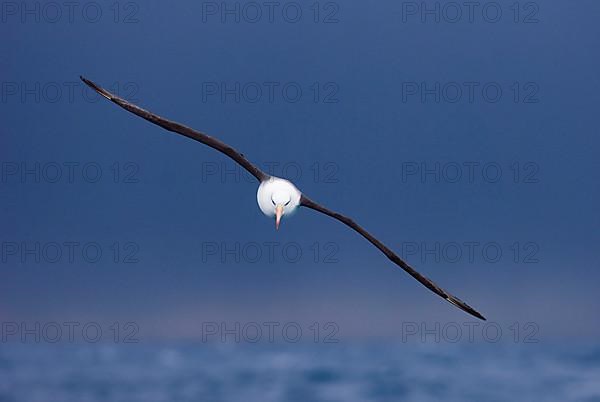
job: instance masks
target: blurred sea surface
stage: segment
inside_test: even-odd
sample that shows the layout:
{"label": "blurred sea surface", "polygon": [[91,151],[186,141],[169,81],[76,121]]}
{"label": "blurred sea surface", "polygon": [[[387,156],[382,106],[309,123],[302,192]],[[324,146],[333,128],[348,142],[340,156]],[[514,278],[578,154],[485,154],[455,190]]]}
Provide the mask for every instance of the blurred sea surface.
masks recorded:
{"label": "blurred sea surface", "polygon": [[299,401],[469,401],[580,401],[591,402],[600,401],[600,347],[532,344],[456,344],[371,342],[342,342],[338,344],[267,344],[183,343],[54,345],[0,344],[0,402],[42,402],[51,401],[74,402],[92,402],[259,401],[264,402]]}

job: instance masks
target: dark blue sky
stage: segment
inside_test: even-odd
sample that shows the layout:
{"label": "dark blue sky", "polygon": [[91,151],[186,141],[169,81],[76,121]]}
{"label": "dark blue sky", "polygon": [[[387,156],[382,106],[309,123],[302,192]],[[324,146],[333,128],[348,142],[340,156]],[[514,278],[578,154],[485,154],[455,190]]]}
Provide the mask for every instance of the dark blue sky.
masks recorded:
{"label": "dark blue sky", "polygon": [[[187,337],[204,321],[269,321],[338,322],[341,336],[394,336],[402,322],[469,321],[470,317],[448,305],[403,273],[358,235],[337,222],[304,209],[283,224],[278,233],[256,206],[256,185],[243,175],[239,179],[232,161],[202,145],[161,130],[92,95],[77,79],[81,74],[162,115],[217,136],[263,167],[275,166],[274,174],[291,176],[310,197],[354,218],[418,269],[504,327],[516,322],[536,322],[544,339],[568,335],[590,338],[600,335],[596,289],[599,278],[598,181],[599,30],[597,20],[600,5],[595,1],[526,3],[498,2],[502,15],[494,22],[494,8],[476,9],[470,22],[467,8],[453,23],[455,10],[440,7],[440,21],[413,8],[414,2],[284,3],[273,11],[272,22],[264,4],[260,18],[242,2],[148,2],[138,3],[79,3],[70,16],[68,8],[48,9],[35,2],[3,4],[0,27],[2,56],[1,147],[2,259],[0,263],[0,317],[4,320],[136,320],[145,335]],[[221,4],[239,8],[240,15],[219,15]],[[296,9],[303,13],[293,24]]]}

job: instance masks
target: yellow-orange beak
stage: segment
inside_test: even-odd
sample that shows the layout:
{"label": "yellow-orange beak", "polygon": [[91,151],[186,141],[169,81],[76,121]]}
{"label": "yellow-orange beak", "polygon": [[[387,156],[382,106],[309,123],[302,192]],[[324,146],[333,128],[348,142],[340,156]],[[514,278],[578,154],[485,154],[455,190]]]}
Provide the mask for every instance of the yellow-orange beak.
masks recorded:
{"label": "yellow-orange beak", "polygon": [[283,206],[279,205],[277,205],[276,210],[276,229],[278,230],[280,224],[281,218],[282,217],[284,212],[283,210]]}

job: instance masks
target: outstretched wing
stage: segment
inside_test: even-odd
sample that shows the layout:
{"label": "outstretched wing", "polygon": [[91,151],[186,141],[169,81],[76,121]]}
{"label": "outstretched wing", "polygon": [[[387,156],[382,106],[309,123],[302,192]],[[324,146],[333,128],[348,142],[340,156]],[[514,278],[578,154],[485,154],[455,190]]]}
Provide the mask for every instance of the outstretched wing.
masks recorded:
{"label": "outstretched wing", "polygon": [[80,77],[83,82],[107,99],[115,103],[126,110],[165,129],[182,135],[207,145],[225,154],[235,161],[249,172],[260,182],[270,177],[262,171],[256,166],[250,162],[240,153],[230,146],[215,138],[186,126],[159,116],[141,108],[123,99],[118,97],[84,77]]}
{"label": "outstretched wing", "polygon": [[422,275],[410,266],[391,250],[351,219],[343,215],[330,210],[314,202],[304,195],[301,195],[300,205],[322,213],[338,220],[355,230],[381,251],[393,262],[400,267],[426,287],[460,309],[480,319],[486,320],[481,314],[464,302],[457,298],[438,286],[428,278]]}

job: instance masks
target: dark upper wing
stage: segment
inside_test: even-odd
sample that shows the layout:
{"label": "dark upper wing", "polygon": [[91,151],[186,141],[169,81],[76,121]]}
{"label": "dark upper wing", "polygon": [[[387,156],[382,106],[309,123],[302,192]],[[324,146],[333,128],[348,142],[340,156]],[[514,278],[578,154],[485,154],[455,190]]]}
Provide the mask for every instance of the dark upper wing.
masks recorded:
{"label": "dark upper wing", "polygon": [[429,279],[419,273],[411,267],[387,247],[351,219],[345,216],[330,210],[316,203],[302,194],[300,203],[301,205],[317,211],[334,218],[344,223],[359,233],[380,250],[393,262],[399,266],[426,287],[459,308],[472,315],[480,319],[485,320],[485,318],[477,311],[459,299],[455,297],[438,286]]}
{"label": "dark upper wing", "polygon": [[257,167],[250,162],[240,153],[233,148],[217,139],[178,123],[163,118],[126,101],[112,94],[108,91],[89,80],[83,77],[80,77],[82,81],[104,97],[112,101],[126,110],[168,130],[185,136],[207,145],[223,153],[231,158],[252,174],[260,183],[270,177]]}

